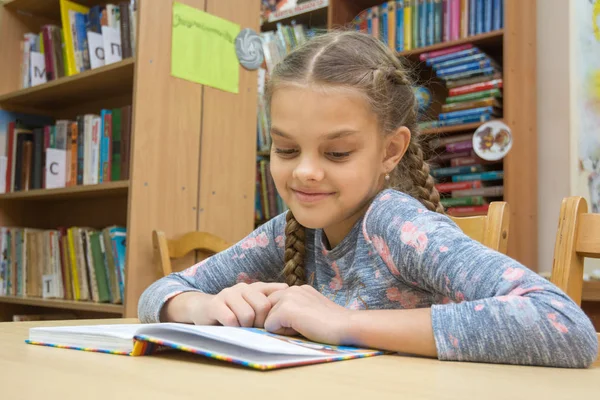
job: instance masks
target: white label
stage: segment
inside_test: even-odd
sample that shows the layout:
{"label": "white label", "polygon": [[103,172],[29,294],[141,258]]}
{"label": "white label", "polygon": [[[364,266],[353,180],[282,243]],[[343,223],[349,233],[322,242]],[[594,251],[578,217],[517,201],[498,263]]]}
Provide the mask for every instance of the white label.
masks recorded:
{"label": "white label", "polygon": [[46,161],[45,165],[46,169],[46,188],[60,188],[65,187],[66,181],[66,151],[58,149],[48,148],[46,151]]}
{"label": "white label", "polygon": [[103,38],[102,34],[100,34],[95,32],[87,31],[88,39],[88,43],[90,59],[90,65],[92,69],[105,65],[105,54]]}
{"label": "white label", "polygon": [[117,29],[106,26],[102,26],[102,35],[104,46],[105,63],[106,65],[117,62],[122,60],[121,42],[120,31]]}
{"label": "white label", "polygon": [[45,58],[43,53],[35,52],[32,51],[30,54],[30,68],[31,86],[34,86],[45,83],[47,82],[46,75],[46,71]]}
{"label": "white label", "polygon": [[55,275],[51,274],[53,275],[43,275],[43,298],[48,298],[55,297],[55,292],[54,288],[55,284]]}

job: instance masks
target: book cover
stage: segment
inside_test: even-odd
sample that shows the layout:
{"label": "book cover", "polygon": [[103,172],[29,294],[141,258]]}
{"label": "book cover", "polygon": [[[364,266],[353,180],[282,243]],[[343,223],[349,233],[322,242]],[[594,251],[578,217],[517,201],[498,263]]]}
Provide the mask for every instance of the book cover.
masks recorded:
{"label": "book cover", "polygon": [[79,71],[77,67],[75,55],[76,47],[76,39],[73,33],[76,32],[74,21],[71,21],[71,15],[75,15],[72,13],[77,13],[88,14],[89,8],[67,0],[60,0],[60,5],[62,28],[63,33],[66,58],[66,76],[75,75]]}

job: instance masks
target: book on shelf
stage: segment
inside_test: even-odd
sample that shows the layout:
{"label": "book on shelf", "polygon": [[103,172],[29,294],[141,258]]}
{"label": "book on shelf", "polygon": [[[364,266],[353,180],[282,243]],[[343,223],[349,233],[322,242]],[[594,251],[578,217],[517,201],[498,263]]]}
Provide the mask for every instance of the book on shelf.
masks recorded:
{"label": "book on shelf", "polygon": [[260,15],[261,24],[268,22],[273,22],[303,14],[328,7],[329,3],[329,0],[261,0],[261,17]]}
{"label": "book on shelf", "polygon": [[24,34],[21,43],[22,56],[21,61],[21,87],[26,88],[113,63],[132,56],[135,49],[135,40],[137,8],[137,0],[120,1],[116,4],[106,4],[89,7],[67,0],[60,0],[61,24],[46,24],[41,27],[39,32],[28,32]]}
{"label": "book on shelf", "polygon": [[126,238],[126,228],[117,226],[111,226],[100,230],[83,227],[74,227],[45,230],[22,227],[0,227],[0,296],[13,296],[90,301],[115,304],[122,303],[124,297]]}
{"label": "book on shelf", "polygon": [[86,114],[77,116],[73,120],[61,119],[55,121],[49,117],[0,111],[0,160],[4,160],[5,169],[0,168],[0,192],[4,193],[37,189],[57,188],[91,184],[129,179],[129,151],[131,131],[131,105],[112,109],[103,109],[97,114]]}
{"label": "book on shelf", "polygon": [[[377,37],[392,49],[399,52],[408,51],[440,43],[453,41],[502,29],[504,24],[503,12],[504,6],[504,0],[398,0],[384,2],[379,5],[373,6],[362,11],[355,16],[352,22],[354,29]],[[441,56],[445,53],[434,53]],[[425,61],[425,57],[420,60]]]}
{"label": "book on shelf", "polygon": [[38,327],[30,328],[27,343],[33,345],[42,345],[66,349],[134,356],[150,355],[169,350],[183,351],[259,370],[270,370],[288,367],[353,359],[381,355],[386,352],[380,350],[343,346],[335,346],[310,341],[298,336],[285,336],[273,334],[262,329],[216,326],[191,325],[178,323],[156,323],[154,324],[134,324],[88,325],[53,327]]}

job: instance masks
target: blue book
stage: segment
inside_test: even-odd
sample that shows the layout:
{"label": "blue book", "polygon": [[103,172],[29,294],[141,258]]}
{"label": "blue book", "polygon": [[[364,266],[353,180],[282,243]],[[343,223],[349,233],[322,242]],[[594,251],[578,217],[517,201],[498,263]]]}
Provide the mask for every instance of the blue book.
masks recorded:
{"label": "blue book", "polygon": [[483,33],[484,17],[484,0],[476,0],[476,34],[480,34]]}
{"label": "blue book", "polygon": [[493,67],[484,68],[479,70],[473,70],[450,75],[443,77],[444,81],[452,81],[464,79],[469,77],[480,76],[492,75],[497,72],[497,69]]}
{"label": "blue book", "polygon": [[423,47],[427,46],[427,0],[420,0],[419,9],[419,47]]}
{"label": "blue book", "polygon": [[471,109],[450,112],[444,113],[440,113],[438,117],[440,121],[441,120],[447,120],[455,118],[472,117],[479,117],[484,114],[488,114],[493,115],[495,110],[493,106],[486,106],[484,107],[479,107]]}
{"label": "blue book", "polygon": [[490,32],[492,29],[493,20],[492,11],[492,0],[487,0],[485,1],[484,12],[484,24],[483,29],[485,33]]}
{"label": "blue book", "polygon": [[478,122],[484,122],[488,121],[492,119],[492,115],[489,113],[483,113],[483,114],[463,116],[464,117],[457,117],[443,120],[439,120],[439,124],[438,127],[442,127],[459,125]]}
{"label": "blue book", "polygon": [[75,13],[75,27],[77,39],[77,47],[75,50],[76,58],[79,58],[80,63],[78,72],[82,72],[91,68],[90,64],[89,51],[86,26],[88,25],[87,16],[86,14],[79,13]]}
{"label": "blue book", "polygon": [[[117,271],[119,283],[119,288],[121,296],[121,299],[125,300],[124,292],[125,272],[126,250],[126,228],[122,227],[111,227],[109,230],[109,235],[111,239],[113,255]],[[107,248],[106,251],[110,251]]]}
{"label": "blue book", "polygon": [[99,183],[110,181],[111,171],[110,167],[111,151],[111,133],[112,127],[111,123],[112,119],[112,111],[107,109],[102,109],[100,116],[101,121],[100,124],[100,158],[99,160],[100,164],[98,182]]}
{"label": "blue book", "polygon": [[434,28],[434,43],[438,43],[442,42],[442,30],[443,24],[442,20],[443,16],[443,7],[442,0],[434,0]]}
{"label": "blue book", "polygon": [[469,23],[469,35],[473,35],[476,34],[476,8],[477,0],[469,0],[469,17],[468,15]]}
{"label": "blue book", "polygon": [[471,174],[459,175],[452,176],[452,182],[461,182],[475,180],[490,181],[503,179],[503,171],[489,171],[485,172]]}
{"label": "blue book", "polygon": [[396,50],[399,52],[404,51],[404,0],[397,0],[396,3]]}
{"label": "blue book", "polygon": [[498,66],[489,58],[484,60],[469,62],[447,68],[440,69],[436,70],[436,75],[439,77],[444,77],[458,73],[484,69],[485,68],[494,68]]}
{"label": "blue book", "polygon": [[453,59],[465,57],[476,54],[480,53],[479,49],[475,47],[472,48],[456,52],[435,57],[429,58],[425,61],[427,66],[434,66],[440,63],[448,61]]}
{"label": "blue book", "polygon": [[502,22],[502,13],[501,0],[493,0],[492,11],[493,18],[492,25],[492,30],[497,30],[501,29],[502,25],[501,20]]}
{"label": "blue book", "polygon": [[388,26],[389,22],[388,13],[388,3],[383,3],[380,7],[380,40],[387,44],[388,42],[389,31]]}
{"label": "blue book", "polygon": [[367,33],[371,35],[373,34],[373,30],[372,11],[371,9],[368,9],[367,14]]}
{"label": "blue book", "polygon": [[485,60],[488,56],[483,53],[477,53],[479,54],[474,54],[463,57],[453,59],[432,65],[433,69],[436,70],[445,69],[453,66],[465,64],[471,62]]}
{"label": "blue book", "polygon": [[471,166],[450,167],[444,168],[439,168],[431,170],[431,175],[435,178],[447,177],[449,176],[466,174],[483,172],[483,167],[480,165],[473,165]]}
{"label": "blue book", "polygon": [[426,6],[427,10],[427,45],[429,46],[435,44],[434,35],[435,28],[434,13],[434,0],[427,0]]}

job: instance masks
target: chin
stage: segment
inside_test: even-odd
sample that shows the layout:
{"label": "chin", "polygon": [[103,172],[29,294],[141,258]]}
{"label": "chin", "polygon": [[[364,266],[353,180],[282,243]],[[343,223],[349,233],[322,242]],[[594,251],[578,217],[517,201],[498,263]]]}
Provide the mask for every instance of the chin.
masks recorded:
{"label": "chin", "polygon": [[298,222],[299,223],[306,228],[313,229],[319,229],[325,227],[326,223],[325,219],[321,217],[314,212],[311,212],[311,210],[297,210],[291,209],[291,210],[295,217]]}

